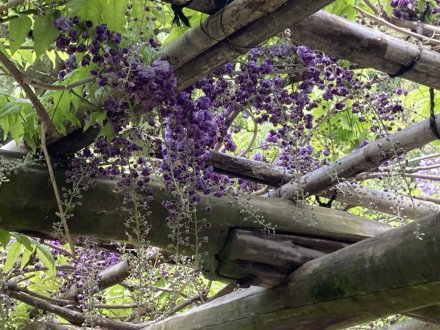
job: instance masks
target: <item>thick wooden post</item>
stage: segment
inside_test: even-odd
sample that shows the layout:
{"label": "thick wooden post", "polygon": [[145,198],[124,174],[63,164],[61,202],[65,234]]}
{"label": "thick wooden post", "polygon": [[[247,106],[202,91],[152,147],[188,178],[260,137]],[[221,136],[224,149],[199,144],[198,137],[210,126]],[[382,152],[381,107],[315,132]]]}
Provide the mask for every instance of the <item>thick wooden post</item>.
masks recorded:
{"label": "thick wooden post", "polygon": [[145,328],[146,330],[187,329],[244,329],[339,329],[395,313],[400,313],[440,302],[440,213],[399,228],[390,230],[377,236],[357,243],[307,263],[291,274],[285,285],[272,289],[253,288],[229,295],[180,315],[171,318]]}

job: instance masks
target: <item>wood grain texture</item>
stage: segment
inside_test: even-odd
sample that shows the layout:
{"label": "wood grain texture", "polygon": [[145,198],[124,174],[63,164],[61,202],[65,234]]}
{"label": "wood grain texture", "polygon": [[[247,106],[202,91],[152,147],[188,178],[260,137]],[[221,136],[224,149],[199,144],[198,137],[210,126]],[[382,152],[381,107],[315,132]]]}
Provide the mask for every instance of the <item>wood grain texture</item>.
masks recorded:
{"label": "wood grain texture", "polygon": [[[253,288],[237,292],[196,308],[188,312],[150,326],[144,330],[169,329],[271,329],[339,329],[389,315],[440,302],[440,255],[440,213],[422,219],[414,223],[384,233],[309,262],[292,273],[285,285],[272,289]],[[423,234],[422,240],[418,234]]]}

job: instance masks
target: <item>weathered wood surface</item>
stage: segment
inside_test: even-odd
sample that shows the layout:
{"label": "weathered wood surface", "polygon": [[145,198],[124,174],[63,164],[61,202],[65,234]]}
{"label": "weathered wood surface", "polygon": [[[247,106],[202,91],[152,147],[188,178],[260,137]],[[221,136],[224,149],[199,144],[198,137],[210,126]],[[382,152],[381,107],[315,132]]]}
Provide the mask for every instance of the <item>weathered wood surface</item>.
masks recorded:
{"label": "weathered wood surface", "polygon": [[[127,278],[130,274],[130,269],[127,261],[124,260],[98,273],[99,280],[97,286],[92,290],[90,292],[96,293],[114,285],[120,283]],[[76,282],[63,294],[62,294],[60,298],[68,300],[77,300],[78,293],[79,293],[84,289],[78,288]]]}
{"label": "weathered wood surface", "polygon": [[426,47],[419,48],[416,44],[402,40],[349,21],[323,11],[319,12],[296,24],[291,24],[292,40],[318,50],[325,51],[330,55],[349,60],[362,66],[369,67],[391,74],[396,74],[403,67],[407,66],[420,54],[420,58],[412,69],[402,74],[402,77],[412,81],[436,88],[440,88],[440,54]]}
{"label": "weathered wood surface", "polygon": [[[274,35],[283,31],[292,25],[299,22],[317,11],[333,1],[329,0],[317,0],[313,1],[303,0],[288,0],[285,5],[248,25],[208,49],[175,71],[175,73],[178,78],[177,86],[180,90],[191,85],[207,74],[219,67],[228,61],[237,57],[245,53],[251,48],[255,47]],[[194,54],[199,51],[193,50]]]}
{"label": "weathered wood surface", "polygon": [[440,326],[437,324],[419,321],[414,319],[397,323],[389,327],[383,329],[386,330],[438,330]]}
{"label": "weathered wood surface", "polygon": [[201,12],[208,14],[213,14],[228,3],[232,2],[234,0],[194,0],[190,2],[186,0],[165,0],[165,2],[167,2],[171,4],[176,4],[178,5],[187,4],[188,8]]}
{"label": "weathered wood surface", "polygon": [[[363,67],[370,67],[391,74],[395,74],[404,66],[409,65],[419,52],[419,48],[416,44],[392,37],[386,34],[364,26],[351,22],[340,17],[323,11],[319,11],[298,23],[293,21],[289,27],[291,31],[291,39],[296,42],[328,53],[339,58],[349,60]],[[412,81],[440,89],[440,54],[426,47],[421,47],[421,56],[414,68],[404,73],[402,77]],[[213,13],[221,9],[224,3],[196,1],[188,6],[204,13]],[[260,28],[255,24],[241,32],[252,35],[253,31]],[[219,44],[217,47],[219,52],[226,51],[228,46]],[[182,79],[188,79],[185,74]]]}
{"label": "weathered wood surface", "polygon": [[[217,272],[220,277],[227,279],[236,280],[243,285],[254,285],[268,287],[273,287],[280,284],[285,279],[287,275],[309,261],[325,255],[325,253],[319,250],[321,245],[326,252],[333,246],[333,251],[342,248],[345,244],[324,240],[303,237],[298,240],[294,237],[290,238],[289,235],[278,235],[262,233],[236,229],[232,231],[225,246],[218,256],[219,264]],[[310,248],[311,244],[314,248]],[[297,243],[302,243],[302,246]]]}
{"label": "weathered wood surface", "polygon": [[[319,168],[305,175],[298,179],[299,183],[292,181],[269,193],[271,197],[281,197],[289,199],[295,199],[300,196],[305,192],[309,194],[317,194],[322,191],[332,187],[342,180],[352,178],[359,174],[376,168],[384,162],[414,149],[419,148],[437,139],[431,129],[429,120],[424,120],[395,133],[371,143],[362,148],[355,150],[346,156],[331,164]],[[440,115],[437,115],[435,121],[437,127],[440,127]]]}
{"label": "weathered wood surface", "polygon": [[435,304],[437,305],[428,306],[421,309],[414,310],[408,311],[410,312],[404,313],[408,316],[413,317],[418,319],[429,323],[438,324],[438,328],[440,329],[440,304]]}
{"label": "weathered wood surface", "polygon": [[[276,233],[286,233],[351,243],[373,236],[389,229],[386,225],[342,212],[325,208],[304,206],[296,206],[286,201],[250,196],[243,196],[236,200],[227,197],[219,198],[208,196],[203,198],[197,215],[199,219],[206,218],[212,227],[206,233],[210,242],[203,247],[208,253],[205,270],[208,275],[215,276],[216,262],[215,257],[221,250],[226,242],[230,228],[240,228],[261,229],[263,225],[245,220],[248,212],[260,215],[266,222],[276,226]],[[49,235],[53,233],[52,224],[58,220],[54,214],[57,209],[46,168],[27,167],[10,176],[10,181],[0,185],[0,226],[9,230]],[[92,236],[104,240],[127,240],[127,229],[124,223],[129,214],[122,210],[123,195],[114,192],[117,181],[98,179],[94,188],[84,192],[82,201],[83,205],[75,210],[74,216],[69,222],[69,228],[74,235]],[[148,216],[148,222],[152,227],[148,236],[152,245],[167,249],[170,243],[168,236],[169,232],[166,222],[167,212],[162,205],[163,201],[171,199],[171,195],[159,184],[153,183],[149,186],[155,199],[150,204],[151,215]],[[57,181],[60,185],[65,181],[65,177],[59,172]],[[8,157],[3,151],[3,158],[12,160],[16,158]],[[209,206],[214,210],[209,213],[204,211]]]}
{"label": "weathered wood surface", "polygon": [[440,213],[399,228],[390,230],[373,238],[368,239],[309,262],[291,274],[285,285],[273,289],[253,288],[232,294],[145,328],[145,330],[168,329],[262,329],[339,329],[388,315],[410,310],[440,302],[440,226]]}
{"label": "weathered wood surface", "polygon": [[[406,195],[399,194],[389,191],[383,191],[345,182],[346,183],[339,183],[332,189],[325,191],[319,192],[318,195],[326,197],[331,197],[336,189],[335,200],[350,205],[362,206],[377,211],[389,214],[394,214],[411,219],[415,219],[438,212],[440,212],[440,205],[432,202],[419,200]],[[210,161],[215,171],[229,175],[272,186],[279,186],[293,179],[293,175],[284,168],[266,163],[252,160],[246,158],[233,156],[217,152],[211,152],[211,157]],[[303,189],[303,193],[308,193],[306,185]]]}
{"label": "weathered wood surface", "polygon": [[235,0],[226,6],[220,11],[210,16],[205,20],[192,28],[168,45],[161,49],[158,55],[172,63],[173,69],[176,70],[220,41],[223,40],[247,25],[275,10],[287,2],[287,0]]}

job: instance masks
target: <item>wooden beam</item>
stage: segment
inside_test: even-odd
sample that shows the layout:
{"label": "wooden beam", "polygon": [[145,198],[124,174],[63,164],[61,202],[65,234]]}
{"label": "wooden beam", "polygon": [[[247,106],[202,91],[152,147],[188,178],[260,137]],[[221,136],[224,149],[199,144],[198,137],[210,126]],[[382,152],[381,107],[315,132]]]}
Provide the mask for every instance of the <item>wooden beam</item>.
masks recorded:
{"label": "wooden beam", "polygon": [[194,0],[190,1],[186,0],[165,0],[165,2],[172,4],[180,5],[187,4],[187,8],[190,8],[196,11],[197,11],[208,14],[213,14],[217,11],[222,8],[227,4],[233,1],[234,0]]}
{"label": "wooden beam", "polygon": [[[294,22],[289,26],[284,27],[292,29],[291,39],[296,42],[327,53],[340,58],[349,60],[363,67],[368,67],[391,74],[395,74],[405,67],[409,65],[419,52],[419,48],[416,44],[392,37],[386,34],[328,13],[324,11],[320,11],[299,22]],[[401,75],[403,78],[435,88],[440,88],[440,54],[426,47],[421,47],[421,56],[414,67]],[[214,13],[222,8],[223,3],[218,4],[214,1],[203,1],[195,0],[188,7],[207,13]],[[251,36],[260,29],[258,24],[253,24],[239,33]],[[227,51],[228,45],[222,44],[216,46],[218,52]],[[193,61],[191,67],[196,68],[197,62]],[[186,72],[181,79],[188,79]],[[208,58],[213,55],[204,55]],[[242,36],[243,41],[247,36]],[[274,16],[279,15],[274,12]],[[233,37],[238,38],[238,34]]]}
{"label": "wooden beam", "polygon": [[291,25],[292,32],[291,37],[293,41],[324,52],[342,59],[346,59],[359,65],[376,69],[391,74],[396,74],[403,68],[407,67],[420,53],[420,57],[414,66],[400,76],[421,84],[440,89],[440,53],[425,47],[420,47],[416,44],[392,37],[386,34],[355,23],[323,11],[319,11],[301,22]]}
{"label": "wooden beam", "polygon": [[[212,228],[206,231],[209,241],[203,248],[210,255],[206,259],[205,272],[215,277],[216,261],[215,257],[225,245],[231,227],[262,229],[263,225],[252,220],[256,214],[269,225],[276,227],[276,233],[285,233],[333,240],[345,243],[352,243],[378,234],[389,229],[387,225],[331,209],[306,206],[296,206],[285,200],[250,196],[242,196],[237,199],[226,197],[220,198],[204,196],[199,208],[198,219],[207,219]],[[55,215],[56,206],[46,168],[36,167],[22,167],[9,176],[10,181],[0,185],[0,224],[3,228],[14,231],[28,232],[49,235],[53,232],[53,223],[59,221]],[[74,235],[92,236],[98,239],[127,241],[127,230],[124,223],[128,216],[127,212],[123,211],[123,194],[115,192],[117,180],[97,179],[94,188],[83,193],[82,206],[74,210],[74,217],[69,220],[69,228]],[[160,184],[152,182],[150,187],[154,200],[149,204],[151,213],[147,219],[152,228],[149,232],[148,239],[152,245],[167,249],[170,243],[169,230],[166,224],[167,211],[162,205],[163,201],[172,199],[171,195]],[[57,172],[57,182],[64,183],[66,179],[62,173]],[[18,161],[2,151],[3,160]],[[209,213],[205,211],[208,206],[214,210]]]}
{"label": "wooden beam", "polygon": [[279,8],[287,2],[287,0],[235,0],[226,6],[220,11],[214,14],[199,24],[195,26],[171,43],[160,50],[158,56],[169,61],[172,65],[174,70],[179,68],[217,43],[262,17]]}
{"label": "wooden beam", "polygon": [[[303,192],[313,195],[332,187],[341,181],[353,178],[360,173],[375,169],[384,162],[406,153],[414,149],[419,148],[437,139],[431,128],[430,120],[424,120],[395,133],[371,143],[362,148],[356,150],[329,165],[323,166],[303,176],[295,181],[291,181],[270,193],[271,197],[281,197],[289,199],[297,199],[298,195],[302,196]],[[440,115],[435,116],[435,125],[440,128]]]}
{"label": "wooden beam", "polygon": [[[334,1],[330,0],[317,0],[313,1],[303,0],[288,0],[285,5],[274,11],[269,13],[221,41],[186,63],[174,72],[178,78],[177,85],[178,89],[183,89],[191,85],[206,75],[227,62],[247,52],[249,49],[257,46],[271,37],[283,31],[292,25],[299,22]],[[200,52],[193,50],[194,55]]]}
{"label": "wooden beam", "polygon": [[395,324],[385,328],[382,330],[436,330],[440,329],[438,324],[429,323],[416,320],[412,319],[413,320],[406,320]]}
{"label": "wooden beam", "polygon": [[[394,214],[411,219],[415,219],[435,213],[440,212],[440,205],[432,202],[424,201],[405,195],[396,193],[389,191],[383,191],[346,182],[335,185],[334,189],[318,192],[318,196],[331,197],[335,189],[337,193],[335,200],[347,204],[365,207],[372,210],[389,214]],[[270,164],[241,157],[232,156],[227,154],[216,152],[211,152],[211,157],[210,162],[216,171],[230,176],[242,178],[254,182],[266,184],[270,186],[279,186],[286,182],[294,179],[293,175],[284,168]],[[303,193],[309,193],[305,189]]]}
{"label": "wooden beam", "polygon": [[219,299],[145,328],[145,330],[168,329],[250,329],[333,329],[346,327],[382,317],[437,303],[440,301],[440,248],[438,242],[440,238],[440,213],[399,228],[390,230],[373,238],[368,239],[309,262],[291,274],[285,285],[272,289],[253,288],[228,295]]}
{"label": "wooden beam", "polygon": [[278,285],[285,280],[286,275],[290,273],[309,261],[325,255],[326,254],[318,249],[322,246],[328,253],[328,248],[332,247],[334,251],[347,245],[337,242],[312,238],[302,237],[298,240],[295,236],[275,234],[271,234],[239,229],[234,229],[231,233],[225,246],[218,256],[219,264],[217,271],[218,275],[225,278],[238,281],[240,285],[254,285],[268,287],[273,287]]}

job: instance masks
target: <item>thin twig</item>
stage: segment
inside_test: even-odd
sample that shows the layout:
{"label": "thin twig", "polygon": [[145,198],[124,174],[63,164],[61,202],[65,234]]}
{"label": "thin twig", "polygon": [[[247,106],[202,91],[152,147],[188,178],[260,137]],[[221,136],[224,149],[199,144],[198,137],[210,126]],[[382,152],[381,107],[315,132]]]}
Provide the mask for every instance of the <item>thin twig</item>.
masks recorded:
{"label": "thin twig", "polygon": [[400,172],[407,173],[415,173],[421,171],[425,171],[433,169],[440,168],[440,163],[438,164],[429,165],[425,166],[409,167],[405,167],[402,169],[396,169],[392,167],[383,167],[379,168],[379,171],[382,172],[392,172],[397,173],[395,172],[402,173]]}
{"label": "thin twig", "polygon": [[434,153],[436,154],[425,155],[420,157],[414,158],[411,159],[406,162],[407,164],[416,163],[423,160],[434,158],[436,158],[440,157],[440,153]]}
{"label": "thin twig", "polygon": [[10,0],[10,1],[4,4],[0,5],[0,13],[5,11],[9,9],[17,6],[26,2],[26,0]]}
{"label": "thin twig", "polygon": [[248,145],[239,155],[240,157],[244,157],[252,148],[256,140],[258,133],[258,125],[256,120],[252,113],[246,109],[243,110],[251,117],[251,118],[254,124],[254,128],[253,133],[251,140]]}
{"label": "thin twig", "polygon": [[399,19],[392,17],[388,17],[385,11],[381,10],[374,5],[370,0],[364,0],[364,3],[373,11],[376,16],[380,17],[393,24],[399,27],[405,28],[413,30],[422,29],[422,33],[424,32],[434,34],[440,34],[440,27],[439,27],[421,22],[412,21]]}
{"label": "thin twig", "polygon": [[[181,310],[191,305],[192,304],[202,300],[202,295],[198,295],[189,299],[178,305],[165,315],[167,315],[167,317],[171,316],[175,314]],[[206,296],[205,297],[206,299]]]}
{"label": "thin twig", "polygon": [[93,306],[94,308],[103,309],[126,309],[143,307],[147,307],[148,311],[151,312],[152,310],[152,306],[148,304],[133,303],[131,304],[94,304]]}
{"label": "thin twig", "polygon": [[[392,173],[386,172],[382,173],[380,172],[377,172],[373,173],[367,173],[361,174],[356,177],[356,181],[363,181],[367,180],[372,179],[387,177],[392,177],[396,175],[396,173]],[[399,172],[399,173],[402,177],[406,177],[418,179],[437,181],[440,181],[440,176],[437,175],[421,174],[403,173]]]}
{"label": "thin twig", "polygon": [[10,290],[11,290],[25,293],[29,295],[46,301],[49,303],[58,305],[63,306],[67,305],[71,305],[75,303],[75,301],[71,300],[58,299],[56,298],[48,297],[32,291],[26,288],[20,287],[18,285],[10,283],[6,283],[5,286],[7,286],[9,291]]}
{"label": "thin twig", "polygon": [[[235,119],[242,110],[237,108],[228,116],[228,117],[226,120],[226,125],[229,130],[230,125],[231,126]],[[219,151],[223,143],[223,141],[221,141],[216,143],[213,149],[215,151]]]}
{"label": "thin twig", "polygon": [[429,196],[421,195],[417,195],[419,196],[412,196],[413,198],[421,200],[426,201],[432,202],[436,204],[440,204],[440,198],[437,198]]}
{"label": "thin twig", "polygon": [[62,253],[66,254],[71,257],[73,257],[73,255],[68,251],[61,247],[51,243],[47,241],[44,241],[44,244],[52,248],[53,249],[54,249],[61,252]]}
{"label": "thin twig", "polygon": [[69,230],[66,218],[66,214],[64,210],[63,206],[58,187],[49,155],[46,144],[46,140],[45,123],[42,123],[41,128],[41,146],[46,162],[56,201],[58,206],[59,213],[58,215],[60,219],[66,235],[67,240],[71,250],[73,258],[75,258],[76,254],[72,237]]}
{"label": "thin twig", "polygon": [[[75,325],[82,325],[86,320],[84,314],[67,308],[51,304],[44,300],[32,297],[22,292],[10,291],[9,293],[10,297],[14,298],[27,304],[43,310],[48,312],[53,313],[62,317],[70,322]],[[143,324],[138,324],[117,322],[105,317],[99,317],[93,320],[96,326],[100,326],[106,329],[123,330],[135,330],[144,328],[149,323]]]}
{"label": "thin twig", "polygon": [[76,87],[78,87],[90,82],[96,81],[96,77],[92,76],[86,78],[79,80],[67,85],[57,85],[44,83],[35,79],[31,78],[25,78],[27,82],[31,85],[36,87],[41,88],[48,90],[70,90]]}
{"label": "thin twig", "polygon": [[364,0],[364,2],[375,14],[380,16],[380,12],[378,8],[370,1],[368,0]]}
{"label": "thin twig", "polygon": [[[23,273],[30,273],[43,271],[47,271],[49,269],[46,267],[31,267],[25,270],[21,270],[18,272]],[[76,267],[69,265],[59,265],[61,266],[56,266],[56,271],[73,271],[77,268]]]}
{"label": "thin twig", "polygon": [[433,44],[440,45],[440,40],[435,39],[427,37],[399,27],[391,23],[384,19],[371,14],[364,10],[356,6],[352,7],[365,16],[379,23],[401,33],[408,35],[427,42]]}
{"label": "thin twig", "polygon": [[421,29],[421,33],[431,34],[432,35],[436,34],[440,34],[440,29],[439,27],[424,23],[406,20],[401,20],[392,17],[388,20],[393,24],[400,27],[409,29],[414,30]]}

